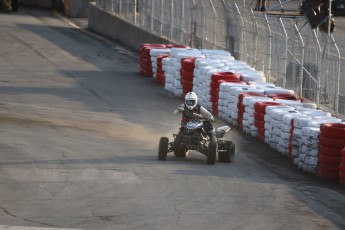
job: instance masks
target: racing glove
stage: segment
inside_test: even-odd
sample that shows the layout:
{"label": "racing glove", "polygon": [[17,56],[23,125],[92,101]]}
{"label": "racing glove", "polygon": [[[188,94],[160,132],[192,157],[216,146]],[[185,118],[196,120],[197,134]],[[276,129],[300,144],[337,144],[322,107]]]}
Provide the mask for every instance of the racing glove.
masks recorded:
{"label": "racing glove", "polygon": [[175,113],[173,114],[177,115],[179,113],[184,111],[184,107],[182,106],[181,106],[173,112]]}
{"label": "racing glove", "polygon": [[179,112],[183,112],[184,110],[184,106],[179,106],[179,108],[177,109]]}

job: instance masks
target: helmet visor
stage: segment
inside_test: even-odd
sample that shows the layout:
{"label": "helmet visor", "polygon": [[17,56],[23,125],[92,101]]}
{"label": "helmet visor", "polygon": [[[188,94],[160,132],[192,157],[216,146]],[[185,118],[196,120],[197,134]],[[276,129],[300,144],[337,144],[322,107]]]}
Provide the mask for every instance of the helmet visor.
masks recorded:
{"label": "helmet visor", "polygon": [[192,107],[196,105],[196,100],[186,100],[186,105],[188,106],[192,106]]}

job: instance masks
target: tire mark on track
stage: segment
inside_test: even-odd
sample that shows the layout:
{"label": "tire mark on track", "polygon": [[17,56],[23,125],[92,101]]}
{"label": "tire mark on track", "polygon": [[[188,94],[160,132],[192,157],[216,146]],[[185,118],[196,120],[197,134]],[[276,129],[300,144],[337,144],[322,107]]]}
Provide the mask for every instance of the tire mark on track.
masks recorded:
{"label": "tire mark on track", "polygon": [[49,227],[53,227],[58,228],[59,226],[54,225],[41,222],[37,221],[30,220],[26,218],[22,218],[15,215],[8,211],[6,208],[2,207],[0,208],[4,211],[3,212],[12,217],[15,218],[21,219],[27,222],[33,223]]}

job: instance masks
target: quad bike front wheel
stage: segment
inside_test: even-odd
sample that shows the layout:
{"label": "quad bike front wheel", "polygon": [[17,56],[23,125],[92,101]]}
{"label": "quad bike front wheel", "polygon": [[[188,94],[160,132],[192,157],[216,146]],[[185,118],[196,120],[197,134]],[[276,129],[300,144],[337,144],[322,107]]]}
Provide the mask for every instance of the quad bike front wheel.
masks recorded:
{"label": "quad bike front wheel", "polygon": [[208,152],[206,162],[209,165],[214,165],[216,160],[217,150],[217,142],[210,142],[208,148]]}
{"label": "quad bike front wheel", "polygon": [[169,143],[169,139],[166,137],[161,137],[159,143],[158,156],[158,160],[162,160],[162,161],[166,160],[168,151]]}

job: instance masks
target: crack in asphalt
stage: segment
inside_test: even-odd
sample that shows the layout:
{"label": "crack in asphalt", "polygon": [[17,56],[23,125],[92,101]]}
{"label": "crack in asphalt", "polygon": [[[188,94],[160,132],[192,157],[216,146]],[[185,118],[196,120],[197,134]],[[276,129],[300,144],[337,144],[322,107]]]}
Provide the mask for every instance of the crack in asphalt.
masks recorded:
{"label": "crack in asphalt", "polygon": [[179,225],[180,217],[182,213],[177,207],[177,206],[182,204],[183,202],[180,203],[175,205],[174,204],[174,208],[178,213],[176,223],[176,225]]}
{"label": "crack in asphalt", "polygon": [[26,218],[22,218],[15,215],[8,211],[6,208],[2,207],[0,208],[4,211],[3,212],[12,217],[15,218],[21,219],[27,222],[33,223],[49,227],[54,227],[58,228],[59,226],[54,225],[41,222],[37,221],[30,220]]}

